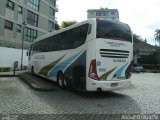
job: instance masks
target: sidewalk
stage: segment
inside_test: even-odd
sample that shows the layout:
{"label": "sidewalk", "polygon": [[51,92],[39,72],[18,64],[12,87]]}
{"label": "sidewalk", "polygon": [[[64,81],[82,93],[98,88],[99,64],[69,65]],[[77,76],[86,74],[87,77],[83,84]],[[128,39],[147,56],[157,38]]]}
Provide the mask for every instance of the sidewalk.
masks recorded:
{"label": "sidewalk", "polygon": [[0,72],[0,77],[6,77],[15,76],[19,76],[19,74],[29,71],[27,70],[17,70],[19,71],[15,71],[15,75],[14,76],[14,71],[6,72]]}

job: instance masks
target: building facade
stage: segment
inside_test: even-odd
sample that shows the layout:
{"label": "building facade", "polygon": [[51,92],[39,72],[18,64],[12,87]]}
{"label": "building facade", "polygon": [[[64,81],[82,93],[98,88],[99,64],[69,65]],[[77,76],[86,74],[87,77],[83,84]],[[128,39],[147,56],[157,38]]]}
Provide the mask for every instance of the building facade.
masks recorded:
{"label": "building facade", "polygon": [[108,20],[119,21],[119,13],[117,9],[110,9],[106,8],[103,8],[99,9],[89,9],[87,12],[87,16],[88,20],[90,18],[95,18],[99,19]]}
{"label": "building facade", "polygon": [[57,22],[55,18],[55,13],[59,11],[56,5],[56,0],[0,0],[0,46],[3,47],[21,48],[23,43],[24,48],[28,48],[33,41],[38,37],[54,30],[55,24]]}

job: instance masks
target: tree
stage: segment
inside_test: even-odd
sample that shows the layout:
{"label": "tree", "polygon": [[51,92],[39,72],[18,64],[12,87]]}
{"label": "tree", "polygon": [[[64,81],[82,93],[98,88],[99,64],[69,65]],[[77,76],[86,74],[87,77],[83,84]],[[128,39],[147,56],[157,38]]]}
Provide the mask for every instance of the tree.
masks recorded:
{"label": "tree", "polygon": [[60,28],[60,26],[57,22],[55,25],[55,30],[59,30]]}
{"label": "tree", "polygon": [[138,34],[133,34],[133,42],[136,43],[140,43],[142,41],[141,36],[137,35]]}
{"label": "tree", "polygon": [[156,29],[155,32],[154,36],[155,38],[155,46],[157,41],[159,44],[160,47],[160,29]]}
{"label": "tree", "polygon": [[65,28],[74,24],[78,22],[75,21],[63,21],[61,25],[61,28]]}
{"label": "tree", "polygon": [[145,43],[147,43],[147,39],[145,37]]}

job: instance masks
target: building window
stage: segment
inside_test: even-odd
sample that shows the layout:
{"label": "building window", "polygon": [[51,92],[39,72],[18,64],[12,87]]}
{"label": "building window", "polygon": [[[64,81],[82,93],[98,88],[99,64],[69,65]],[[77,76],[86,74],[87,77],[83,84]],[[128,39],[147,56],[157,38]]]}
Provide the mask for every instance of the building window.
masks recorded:
{"label": "building window", "polygon": [[37,31],[29,28],[25,28],[25,35],[24,36],[26,41],[33,42],[33,40],[37,38]]}
{"label": "building window", "polygon": [[27,11],[27,23],[34,26],[38,26],[38,15],[34,14],[33,12]]}
{"label": "building window", "polygon": [[108,16],[108,12],[105,12],[105,16]]}
{"label": "building window", "polygon": [[21,14],[22,14],[22,7],[20,6],[18,6],[18,13]]}
{"label": "building window", "polygon": [[7,29],[12,30],[13,28],[13,22],[12,22],[5,20],[5,26],[3,26]]}
{"label": "building window", "polygon": [[56,18],[55,17],[55,10],[54,9],[50,7],[49,10],[49,17],[52,19]]}
{"label": "building window", "polygon": [[111,15],[115,15],[115,12],[113,11],[112,10]]}
{"label": "building window", "polygon": [[17,31],[17,32],[21,32],[21,25],[17,24],[17,29],[16,27]]}
{"label": "building window", "polygon": [[94,16],[94,12],[92,12],[88,13],[92,16]]}
{"label": "building window", "polygon": [[27,0],[27,6],[37,11],[39,10],[39,0]]}
{"label": "building window", "polygon": [[12,9],[10,10],[14,10],[14,3],[12,1],[8,0],[7,4],[7,8]]}
{"label": "building window", "polygon": [[53,31],[54,27],[54,23],[50,21],[48,23],[48,30],[49,32]]}
{"label": "building window", "polygon": [[102,16],[102,13],[100,12],[96,12],[96,16]]}
{"label": "building window", "polygon": [[55,6],[55,0],[50,0],[51,5]]}

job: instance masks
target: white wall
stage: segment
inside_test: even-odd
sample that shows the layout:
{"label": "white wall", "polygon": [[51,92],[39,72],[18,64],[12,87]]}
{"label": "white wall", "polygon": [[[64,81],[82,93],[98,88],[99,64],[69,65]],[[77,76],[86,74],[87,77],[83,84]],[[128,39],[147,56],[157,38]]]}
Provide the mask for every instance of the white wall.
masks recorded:
{"label": "white wall", "polygon": [[[4,47],[0,47],[0,67],[13,67],[13,65],[14,61],[18,61],[18,65],[20,68],[21,62],[21,54],[22,50],[21,49],[9,48]],[[24,50],[23,53],[23,66],[26,65],[28,65],[28,56],[26,56],[26,54],[27,50]]]}

